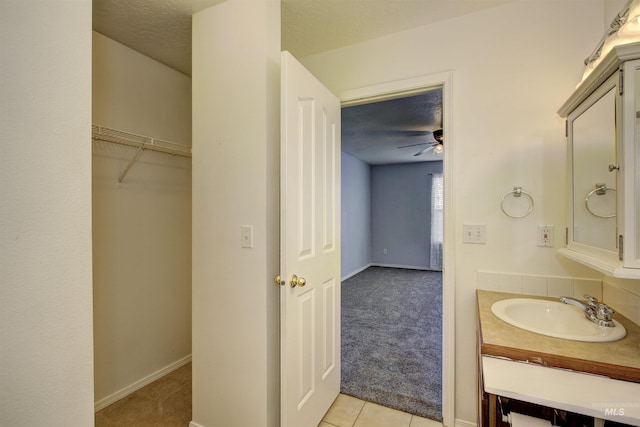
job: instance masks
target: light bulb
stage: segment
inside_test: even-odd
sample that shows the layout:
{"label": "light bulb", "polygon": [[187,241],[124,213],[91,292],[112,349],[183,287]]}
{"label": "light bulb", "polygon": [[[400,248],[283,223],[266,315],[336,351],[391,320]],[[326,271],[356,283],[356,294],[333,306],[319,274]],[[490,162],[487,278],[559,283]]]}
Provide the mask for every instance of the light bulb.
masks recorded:
{"label": "light bulb", "polygon": [[632,39],[630,40],[623,40],[626,42],[633,40],[640,40],[640,15],[635,15],[626,22],[618,31],[618,36],[622,39]]}
{"label": "light bulb", "polygon": [[439,144],[434,148],[433,153],[436,154],[442,154],[444,150],[443,144]]}

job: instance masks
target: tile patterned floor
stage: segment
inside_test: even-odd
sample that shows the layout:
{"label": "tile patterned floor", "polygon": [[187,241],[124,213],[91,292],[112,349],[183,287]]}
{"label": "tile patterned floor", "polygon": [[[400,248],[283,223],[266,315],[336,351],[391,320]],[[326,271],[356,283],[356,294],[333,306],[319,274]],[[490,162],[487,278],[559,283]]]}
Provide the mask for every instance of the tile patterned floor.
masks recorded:
{"label": "tile patterned floor", "polygon": [[443,427],[440,422],[435,421],[420,417],[365,401],[346,395],[340,393],[318,427]]}
{"label": "tile patterned floor", "polygon": [[[191,420],[191,362],[181,368],[152,383],[95,414],[95,427],[186,427]],[[318,427],[442,427],[441,423],[361,400],[341,393],[334,402]]]}

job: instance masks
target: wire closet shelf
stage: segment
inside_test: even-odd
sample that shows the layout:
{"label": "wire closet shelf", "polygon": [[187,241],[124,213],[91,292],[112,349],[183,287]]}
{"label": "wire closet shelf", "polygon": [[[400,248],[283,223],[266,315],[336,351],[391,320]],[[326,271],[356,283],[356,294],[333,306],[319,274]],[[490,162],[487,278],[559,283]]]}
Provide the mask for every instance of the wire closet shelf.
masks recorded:
{"label": "wire closet shelf", "polygon": [[120,184],[128,172],[133,165],[145,150],[150,150],[183,157],[192,158],[191,148],[185,145],[160,139],[131,133],[97,125],[92,125],[92,140],[108,142],[138,148],[136,153],[124,171],[118,179]]}

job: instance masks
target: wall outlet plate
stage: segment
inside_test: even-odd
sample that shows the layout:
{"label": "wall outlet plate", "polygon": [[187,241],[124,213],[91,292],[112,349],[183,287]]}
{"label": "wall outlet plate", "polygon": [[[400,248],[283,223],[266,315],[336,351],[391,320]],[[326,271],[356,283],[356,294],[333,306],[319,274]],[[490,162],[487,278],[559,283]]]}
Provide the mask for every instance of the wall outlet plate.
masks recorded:
{"label": "wall outlet plate", "polygon": [[539,225],[537,235],[537,245],[541,247],[554,247],[554,226],[546,225]]}

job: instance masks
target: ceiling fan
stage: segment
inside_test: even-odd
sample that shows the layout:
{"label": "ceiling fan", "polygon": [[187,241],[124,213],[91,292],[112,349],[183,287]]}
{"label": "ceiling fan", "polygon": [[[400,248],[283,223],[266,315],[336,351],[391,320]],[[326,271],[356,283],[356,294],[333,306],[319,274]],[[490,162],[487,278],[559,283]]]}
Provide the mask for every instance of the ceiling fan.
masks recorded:
{"label": "ceiling fan", "polygon": [[436,141],[432,141],[421,143],[411,144],[397,147],[398,149],[419,146],[424,145],[428,145],[428,146],[415,153],[414,156],[420,156],[431,151],[435,154],[441,154],[443,151],[444,138],[443,135],[443,129],[437,129],[432,132],[433,138]]}

